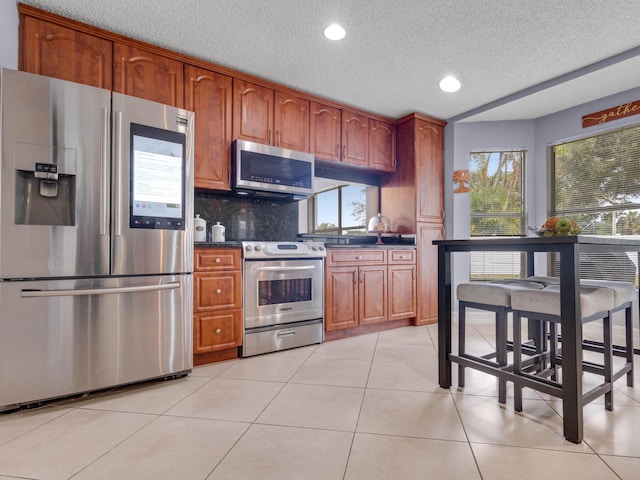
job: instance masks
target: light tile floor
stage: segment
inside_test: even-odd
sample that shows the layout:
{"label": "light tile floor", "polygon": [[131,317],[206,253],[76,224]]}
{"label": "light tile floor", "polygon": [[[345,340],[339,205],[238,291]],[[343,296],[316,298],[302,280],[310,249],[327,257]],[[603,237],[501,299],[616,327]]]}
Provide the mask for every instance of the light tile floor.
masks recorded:
{"label": "light tile floor", "polygon": [[[0,415],[0,479],[82,480],[119,479],[189,480],[286,479],[350,480],[407,479],[489,480],[554,478],[587,480],[640,479],[640,444],[637,433],[640,422],[640,374],[635,374],[636,388],[627,387],[623,378],[616,383],[614,412],[604,411],[602,398],[584,408],[584,442],[577,445],[563,439],[560,401],[525,389],[524,412],[514,413],[511,391],[506,405],[498,404],[496,379],[467,369],[466,388],[439,389],[437,382],[437,326],[407,327],[272,354],[196,367],[188,377],[118,388],[23,411]],[[469,346],[483,352],[493,341],[493,324],[485,315],[477,314],[469,318]],[[615,326],[618,342],[623,329]]]}

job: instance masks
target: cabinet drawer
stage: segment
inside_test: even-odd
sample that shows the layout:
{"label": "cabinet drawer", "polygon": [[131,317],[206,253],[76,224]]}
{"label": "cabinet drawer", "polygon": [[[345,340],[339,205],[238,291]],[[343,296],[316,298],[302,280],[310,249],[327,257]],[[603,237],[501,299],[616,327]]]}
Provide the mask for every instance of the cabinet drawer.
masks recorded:
{"label": "cabinet drawer", "polygon": [[386,250],[382,249],[327,249],[326,266],[354,265],[375,265],[386,264]]}
{"label": "cabinet drawer", "polygon": [[204,274],[198,273],[194,275],[194,288],[195,294],[194,311],[197,312],[238,308],[242,308],[242,295],[241,272],[224,272],[226,273]]}
{"label": "cabinet drawer", "polygon": [[242,345],[242,310],[237,309],[233,310],[200,314],[196,314],[194,318],[194,353],[202,353],[228,349]]}
{"label": "cabinet drawer", "polygon": [[416,253],[415,249],[398,249],[396,250],[389,250],[388,255],[388,260],[389,264],[415,264],[416,260]]}
{"label": "cabinet drawer", "polygon": [[222,271],[229,270],[241,270],[241,250],[234,248],[216,249],[196,248],[194,266],[196,272]]}

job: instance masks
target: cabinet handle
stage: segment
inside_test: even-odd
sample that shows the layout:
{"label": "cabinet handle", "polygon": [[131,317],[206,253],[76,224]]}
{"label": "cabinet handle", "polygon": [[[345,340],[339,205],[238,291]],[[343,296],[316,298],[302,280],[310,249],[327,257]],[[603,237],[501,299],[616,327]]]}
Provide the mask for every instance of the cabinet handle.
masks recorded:
{"label": "cabinet handle", "polygon": [[353,273],[353,281],[354,285],[357,284],[357,273],[355,270]]}
{"label": "cabinet handle", "polygon": [[219,328],[218,327],[215,331],[215,333],[219,334],[221,333],[221,329]]}
{"label": "cabinet handle", "polygon": [[220,258],[216,258],[215,261],[215,263],[220,263],[221,261],[221,259]]}
{"label": "cabinet handle", "polygon": [[222,290],[221,289],[217,289],[216,292],[217,294],[221,294]]}
{"label": "cabinet handle", "polygon": [[346,143],[343,147],[343,158],[346,158],[347,156],[347,147]]}
{"label": "cabinet handle", "polygon": [[364,279],[363,276],[364,278],[364,272],[362,271],[360,271],[360,283],[363,283]]}
{"label": "cabinet handle", "polygon": [[336,144],[336,156],[339,157],[340,155],[340,145],[338,144]]}
{"label": "cabinet handle", "polygon": [[359,260],[363,257],[359,256],[355,256],[356,261],[357,260]]}

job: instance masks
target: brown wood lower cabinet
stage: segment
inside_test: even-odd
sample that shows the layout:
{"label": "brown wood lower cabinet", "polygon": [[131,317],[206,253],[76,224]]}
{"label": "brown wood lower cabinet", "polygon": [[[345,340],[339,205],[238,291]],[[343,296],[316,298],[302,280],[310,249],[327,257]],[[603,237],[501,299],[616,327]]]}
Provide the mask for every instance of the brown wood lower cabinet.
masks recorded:
{"label": "brown wood lower cabinet", "polygon": [[325,328],[327,332],[377,325],[395,320],[411,319],[415,316],[416,306],[415,249],[360,248],[348,249],[329,249],[327,255],[325,277]]}
{"label": "brown wood lower cabinet", "polygon": [[238,357],[238,347],[242,345],[242,286],[241,253],[240,249],[230,249],[195,248],[194,296],[194,311],[193,334],[194,365]]}

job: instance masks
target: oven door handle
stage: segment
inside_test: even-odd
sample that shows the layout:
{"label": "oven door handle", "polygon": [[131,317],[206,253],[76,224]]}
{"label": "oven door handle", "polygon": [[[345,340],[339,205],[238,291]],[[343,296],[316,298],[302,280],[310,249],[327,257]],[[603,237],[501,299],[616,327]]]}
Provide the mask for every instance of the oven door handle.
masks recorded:
{"label": "oven door handle", "polygon": [[261,271],[268,271],[272,272],[277,271],[296,271],[313,270],[318,267],[312,265],[310,266],[297,266],[285,267],[277,266],[258,267],[254,270]]}

